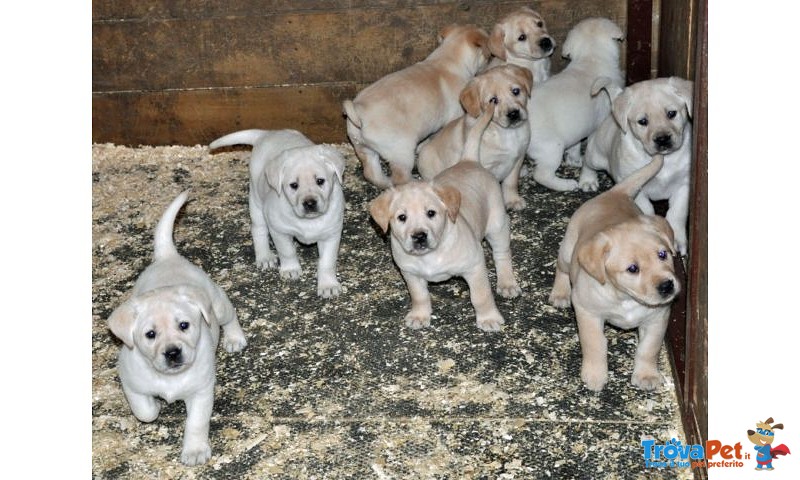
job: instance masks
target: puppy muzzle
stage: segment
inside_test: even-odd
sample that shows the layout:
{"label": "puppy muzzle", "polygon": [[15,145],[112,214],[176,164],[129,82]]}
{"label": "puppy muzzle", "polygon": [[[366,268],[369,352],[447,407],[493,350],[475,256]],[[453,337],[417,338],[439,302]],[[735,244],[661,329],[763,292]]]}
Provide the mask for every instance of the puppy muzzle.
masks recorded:
{"label": "puppy muzzle", "polygon": [[184,364],[184,360],[182,351],[180,347],[175,346],[171,346],[163,353],[165,360],[166,366],[170,369],[176,369],[182,367]]}
{"label": "puppy muzzle", "polygon": [[545,55],[553,54],[554,49],[554,43],[550,37],[543,37],[538,43],[539,47]]}
{"label": "puppy muzzle", "polygon": [[325,213],[324,203],[317,198],[309,196],[304,198],[300,204],[300,212],[302,216],[308,218],[312,218],[317,217]]}
{"label": "puppy muzzle", "polygon": [[653,141],[656,151],[660,153],[667,153],[673,151],[675,142],[672,135],[668,133],[661,133],[653,138]]}
{"label": "puppy muzzle", "polygon": [[428,252],[434,248],[430,238],[427,232],[423,230],[419,230],[410,234],[409,238],[407,252],[413,255],[422,255]]}

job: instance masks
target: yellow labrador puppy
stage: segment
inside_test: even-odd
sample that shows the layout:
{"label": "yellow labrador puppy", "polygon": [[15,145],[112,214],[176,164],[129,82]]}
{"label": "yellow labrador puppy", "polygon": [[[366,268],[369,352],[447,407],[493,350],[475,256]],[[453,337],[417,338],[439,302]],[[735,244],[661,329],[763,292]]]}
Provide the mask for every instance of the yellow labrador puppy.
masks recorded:
{"label": "yellow labrador puppy", "polygon": [[[474,25],[451,25],[443,30],[440,36],[440,45],[424,60],[380,79],[360,92],[353,100],[344,100],[343,106],[347,119],[347,133],[356,153],[362,164],[365,178],[376,186],[384,188],[410,181],[418,143],[464,113],[458,99],[459,95],[470,79],[486,66],[491,55],[488,49],[488,34]],[[380,161],[382,157],[391,168],[391,179],[384,175]]]}
{"label": "yellow labrador puppy", "polygon": [[522,7],[505,16],[493,27],[489,41],[489,49],[494,57],[489,64],[490,68],[504,63],[517,65],[530,71],[535,84],[540,83],[550,77],[550,58],[555,50],[556,42],[549,34],[544,20],[540,14],[528,7]]}
{"label": "yellow labrador puppy", "polygon": [[572,215],[559,250],[554,284],[549,299],[550,304],[560,307],[574,306],[583,358],[581,377],[588,389],[601,391],[607,382],[607,344],[603,326],[608,322],[620,328],[637,328],[639,338],[631,384],[645,390],[653,389],[664,383],[657,366],[658,353],[667,327],[671,303],[680,291],[680,283],[673,270],[673,232],[665,218],[643,214],[633,201],[633,196],[663,167],[663,157],[658,155],[648,164],[611,189],[586,202]]}
{"label": "yellow labrador puppy", "polygon": [[[211,142],[210,149],[241,144],[251,145],[249,204],[252,235],[257,265],[262,268],[278,268],[282,278],[293,280],[300,278],[302,271],[296,252],[294,238],[304,244],[317,244],[319,255],[317,274],[317,292],[320,297],[329,298],[340,294],[341,286],[337,278],[337,262],[343,224],[345,202],[342,187],[345,160],[337,150],[327,145],[316,145],[296,130],[264,130],[252,129],[232,133]],[[270,237],[277,250],[277,257],[269,248]]]}
{"label": "yellow labrador puppy", "polygon": [[646,214],[653,214],[652,200],[669,200],[669,205],[666,217],[675,234],[677,250],[684,256],[687,252],[687,226],[690,192],[690,177],[692,154],[691,120],[693,93],[693,82],[677,77],[669,77],[638,82],[622,90],[601,80],[596,87],[605,88],[613,99],[612,112],[589,138],[584,163],[579,180],[580,186],[584,191],[596,191],[598,187],[597,170],[607,171],[617,183],[649,162],[653,155],[659,154],[664,156],[664,166],[654,178],[643,187],[635,202]]}
{"label": "yellow labrador puppy", "polygon": [[494,106],[492,121],[484,132],[480,147],[480,163],[501,182],[503,195],[506,207],[515,210],[524,208],[525,202],[518,192],[519,175],[530,139],[527,106],[532,86],[532,77],[529,70],[510,64],[491,68],[475,77],[460,94],[461,103],[467,113],[446,125],[442,130],[420,145],[416,168],[424,179],[431,179],[459,161],[469,131],[490,104]]}
{"label": "yellow labrador puppy", "polygon": [[490,243],[497,272],[497,292],[502,296],[510,298],[519,295],[521,291],[514,276],[511,258],[509,221],[504,206],[499,184],[491,174],[472,159],[477,158],[481,134],[494,113],[489,109],[472,130],[465,151],[466,159],[447,169],[431,181],[416,181],[386,190],[370,203],[370,214],[384,232],[391,229],[391,247],[394,260],[408,286],[412,304],[411,311],[405,316],[405,325],[414,329],[429,326],[432,311],[427,282],[442,282],[454,276],[462,276],[469,285],[471,301],[475,310],[478,328],[485,331],[499,331],[504,320],[495,303],[488,276],[482,243],[484,236]]}
{"label": "yellow labrador puppy", "polygon": [[605,18],[589,18],[583,20],[571,29],[562,47],[562,55],[571,60],[566,68],[534,88],[529,103],[531,139],[527,154],[534,162],[533,179],[549,189],[560,191],[570,191],[578,188],[578,182],[573,179],[558,178],[556,174],[566,150],[569,164],[580,165],[580,141],[591,134],[610,112],[610,100],[604,95],[591,95],[593,83],[600,76],[607,77],[621,87],[624,81],[619,65],[620,53],[620,43],[624,34],[615,23]]}
{"label": "yellow labrador puppy", "polygon": [[185,190],[170,204],[155,229],[154,261],[137,279],[129,299],[114,310],[108,321],[110,330],[125,343],[119,351],[118,372],[124,394],[134,415],[143,422],[153,422],[162,408],[157,396],[169,402],[184,400],[187,412],[181,460],[186,465],[202,464],[211,457],[211,449],[208,441],[209,425],[213,405],[215,381],[215,351],[219,340],[221,324],[225,335],[223,345],[227,352],[240,351],[247,343],[233,307],[225,293],[200,269],[178,253],[172,240],[174,219],[189,195]]}

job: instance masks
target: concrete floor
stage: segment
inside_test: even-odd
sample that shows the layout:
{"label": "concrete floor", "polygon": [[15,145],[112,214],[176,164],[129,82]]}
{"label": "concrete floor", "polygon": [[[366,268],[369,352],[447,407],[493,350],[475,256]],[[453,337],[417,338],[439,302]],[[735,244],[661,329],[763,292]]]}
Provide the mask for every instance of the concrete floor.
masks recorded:
{"label": "concrete floor", "polygon": [[[684,438],[666,349],[662,349],[661,368],[668,381],[656,392],[643,392],[629,385],[636,333],[608,328],[610,378],[608,387],[598,395],[583,388],[579,377],[580,351],[573,312],[547,306],[557,249],[571,212],[591,194],[551,192],[523,178],[521,192],[529,205],[523,212],[511,212],[513,261],[524,294],[517,299],[496,299],[507,323],[501,333],[484,333],[476,327],[466,285],[460,278],[432,286],[434,317],[430,328],[413,332],[401,322],[410,305],[407,289],[392,260],[388,240],[370,220],[366,204],[380,192],[364,181],[350,145],[337,145],[349,160],[345,175],[346,214],[338,275],[345,291],[332,301],[317,298],[314,275],[317,252],[312,246],[298,249],[305,273],[299,282],[283,282],[275,271],[260,272],[255,266],[247,213],[248,150],[231,150],[211,155],[205,147],[125,147],[93,145],[92,469],[94,478],[378,479],[399,478],[507,479],[692,478],[688,469],[644,470],[642,438]],[[116,375],[116,355],[121,344],[108,330],[106,321],[151,259],[153,226],[176,194],[190,186],[191,196],[174,229],[179,252],[200,266],[230,295],[250,344],[240,353],[230,354],[218,349],[218,376],[210,436],[214,456],[206,465],[188,468],[179,462],[185,410],[182,401],[166,405],[157,421],[145,425],[131,414]]]}

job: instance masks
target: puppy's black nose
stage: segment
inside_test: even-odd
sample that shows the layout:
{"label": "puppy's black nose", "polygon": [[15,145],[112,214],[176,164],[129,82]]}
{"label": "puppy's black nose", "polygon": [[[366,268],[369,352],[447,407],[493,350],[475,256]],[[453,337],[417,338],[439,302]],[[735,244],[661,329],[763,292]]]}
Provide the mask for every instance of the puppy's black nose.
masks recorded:
{"label": "puppy's black nose", "polygon": [[305,211],[310,212],[315,212],[317,209],[317,203],[316,199],[305,199],[302,204]]}
{"label": "puppy's black nose", "polygon": [[414,244],[420,246],[424,246],[427,242],[427,233],[423,231],[419,231],[412,234],[411,237],[414,242]]}
{"label": "puppy's black nose", "polygon": [[544,51],[548,51],[553,48],[553,44],[552,40],[548,37],[544,37],[546,38],[542,38],[539,42],[539,47]]}
{"label": "puppy's black nose", "polygon": [[657,290],[661,296],[666,297],[672,294],[675,290],[674,286],[674,282],[670,279],[671,280],[666,280],[661,283],[657,286]]}
{"label": "puppy's black nose", "polygon": [[673,144],[671,135],[665,134],[658,136],[654,138],[654,142],[659,150],[666,150],[672,148]]}
{"label": "puppy's black nose", "polygon": [[521,117],[520,112],[518,109],[513,109],[515,110],[512,110],[507,113],[507,117],[512,124],[517,122],[519,121]]}
{"label": "puppy's black nose", "polygon": [[169,364],[173,365],[181,363],[181,357],[182,353],[180,348],[176,347],[172,347],[164,352],[164,356],[165,356]]}

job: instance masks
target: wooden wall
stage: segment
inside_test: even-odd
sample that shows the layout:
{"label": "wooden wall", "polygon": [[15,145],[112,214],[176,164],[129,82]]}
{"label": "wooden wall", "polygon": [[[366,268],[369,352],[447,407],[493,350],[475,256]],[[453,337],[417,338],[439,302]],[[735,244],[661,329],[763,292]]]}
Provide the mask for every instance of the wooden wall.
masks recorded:
{"label": "wooden wall", "polygon": [[[499,17],[521,6],[529,6],[540,12],[560,47],[570,27],[586,16],[607,16],[626,30],[626,0],[545,0],[541,1],[441,0],[278,0],[267,2],[248,0],[216,1],[206,0],[95,0],[92,4],[92,88],[93,142],[127,145],[202,145],[222,134],[242,128],[294,128],[304,132],[315,142],[347,142],[340,104],[377,78],[424,59],[435,47],[438,30],[451,23],[475,23],[489,30]],[[564,65],[558,47],[553,58],[553,72],[559,71]]]}

